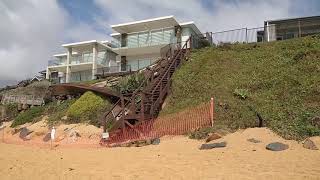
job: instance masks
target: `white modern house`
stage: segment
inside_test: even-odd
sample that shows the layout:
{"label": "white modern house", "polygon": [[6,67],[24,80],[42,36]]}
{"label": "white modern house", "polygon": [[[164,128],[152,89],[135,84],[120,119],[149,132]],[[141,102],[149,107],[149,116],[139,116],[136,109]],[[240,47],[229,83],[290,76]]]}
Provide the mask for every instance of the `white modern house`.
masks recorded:
{"label": "white modern house", "polygon": [[114,32],[110,35],[112,38],[112,42],[95,40],[65,44],[61,45],[66,49],[66,53],[54,55],[55,60],[49,62],[47,69],[46,78],[49,79],[55,80],[59,83],[64,83],[80,81],[85,81],[95,79],[99,73],[114,73],[132,71],[136,71],[144,68],[150,65],[163,56],[163,53],[167,50],[169,45],[184,44],[187,39],[192,35],[198,35],[202,33],[193,22],[188,22],[180,23],[172,16],[166,16],[157,18],[119,24],[111,25],[111,27]]}
{"label": "white modern house", "polygon": [[320,16],[310,16],[308,17],[289,18],[285,19],[268,20],[264,22],[264,31],[260,31],[260,37],[264,37],[265,41],[269,42],[272,41],[276,41],[289,39],[301,37],[305,37],[306,36],[320,33]]}

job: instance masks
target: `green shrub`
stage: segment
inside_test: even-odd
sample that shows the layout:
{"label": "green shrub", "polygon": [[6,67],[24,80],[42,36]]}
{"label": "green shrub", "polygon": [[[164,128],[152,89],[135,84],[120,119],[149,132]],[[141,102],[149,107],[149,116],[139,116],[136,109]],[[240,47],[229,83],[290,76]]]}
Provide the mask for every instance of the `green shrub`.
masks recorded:
{"label": "green shrub", "polygon": [[199,39],[198,44],[199,47],[197,48],[201,48],[210,47],[211,46],[209,41],[206,39]]}
{"label": "green shrub", "polygon": [[88,92],[84,93],[77,101],[70,106],[66,113],[68,117],[68,122],[71,123],[87,122],[98,117],[98,113],[103,111],[107,105],[106,101],[101,97],[96,95],[92,92]]}
{"label": "green shrub", "polygon": [[235,89],[233,93],[234,95],[240,97],[242,99],[246,99],[247,98],[249,93],[247,89]]}
{"label": "green shrub", "polygon": [[64,101],[59,104],[55,103],[57,102],[52,102],[47,105],[46,108],[46,114],[49,115],[48,122],[49,126],[54,125],[62,121],[61,118],[64,116],[66,116],[66,113],[68,109],[76,100],[77,99],[71,99],[73,100],[68,100]]}
{"label": "green shrub", "polygon": [[30,122],[32,122],[36,119],[34,118],[40,117],[43,113],[45,109],[43,106],[35,106],[37,107],[32,107],[24,112],[20,113],[14,120],[11,126],[12,127],[16,127],[16,126],[24,124]]}
{"label": "green shrub", "polygon": [[112,88],[119,92],[124,94],[128,93],[132,93],[133,92],[143,83],[144,79],[145,79],[143,74],[142,73],[139,73],[135,74],[123,77],[119,80],[119,83],[115,86]]}
{"label": "green shrub", "polygon": [[8,119],[13,119],[19,114],[18,109],[18,105],[14,103],[12,104],[7,104],[3,106],[4,110],[4,116],[10,118]]}

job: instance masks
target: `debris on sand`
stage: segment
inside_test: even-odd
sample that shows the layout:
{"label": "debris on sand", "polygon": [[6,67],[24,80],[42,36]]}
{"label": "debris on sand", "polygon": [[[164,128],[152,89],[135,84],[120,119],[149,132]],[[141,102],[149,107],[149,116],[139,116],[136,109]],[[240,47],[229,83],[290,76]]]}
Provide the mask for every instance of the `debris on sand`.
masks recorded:
{"label": "debris on sand", "polygon": [[198,149],[202,150],[206,150],[216,148],[221,148],[226,147],[227,143],[225,142],[222,142],[218,143],[206,144],[202,144],[200,148]]}
{"label": "debris on sand", "polygon": [[209,135],[205,142],[207,142],[205,143],[209,142],[213,140],[220,139],[222,136],[220,134],[216,133],[213,133]]}
{"label": "debris on sand", "polygon": [[260,143],[261,141],[254,138],[247,139],[248,142],[256,143]]}
{"label": "debris on sand", "polygon": [[307,149],[314,150],[319,150],[315,143],[310,139],[308,137],[303,143],[303,147]]}

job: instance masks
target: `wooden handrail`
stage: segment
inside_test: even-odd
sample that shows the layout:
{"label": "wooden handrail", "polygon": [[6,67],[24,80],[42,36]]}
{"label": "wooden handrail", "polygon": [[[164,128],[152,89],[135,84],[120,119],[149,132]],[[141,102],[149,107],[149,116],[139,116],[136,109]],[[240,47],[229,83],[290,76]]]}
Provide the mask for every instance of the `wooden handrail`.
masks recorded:
{"label": "wooden handrail", "polygon": [[[170,79],[171,77],[170,70],[174,65],[175,70],[178,66],[177,61],[178,57],[183,58],[186,56],[180,57],[184,49],[188,49],[188,43],[192,44],[191,43],[191,36],[185,43],[181,48],[181,45],[176,53],[172,53],[172,49],[171,44],[169,49],[166,54],[166,57],[158,60],[155,66],[152,67],[150,73],[146,75],[145,79],[143,81],[139,86],[133,93],[127,94],[122,94],[122,97],[127,95],[132,97],[128,97],[127,101],[125,104],[123,98],[119,99],[110,110],[109,112],[104,115],[104,132],[106,132],[107,117],[115,108],[117,106],[121,103],[121,110],[116,114],[115,118],[119,116],[122,112],[121,118],[124,122],[125,109],[129,104],[129,109],[135,114],[137,113],[136,109],[140,107],[140,118],[144,119],[145,115],[145,109],[144,104],[145,100],[151,101],[151,106],[149,110],[152,116],[154,115],[154,111],[161,103],[161,99],[165,96],[170,85]],[[160,94],[156,100],[153,100],[155,92],[159,87],[160,85]],[[164,69],[162,66],[162,61],[168,61]],[[154,78],[154,74],[158,71],[160,78]],[[164,78],[168,79],[167,85],[163,85]],[[141,101],[137,103],[136,100],[138,96],[141,96]],[[150,86],[151,93],[144,90]]]}

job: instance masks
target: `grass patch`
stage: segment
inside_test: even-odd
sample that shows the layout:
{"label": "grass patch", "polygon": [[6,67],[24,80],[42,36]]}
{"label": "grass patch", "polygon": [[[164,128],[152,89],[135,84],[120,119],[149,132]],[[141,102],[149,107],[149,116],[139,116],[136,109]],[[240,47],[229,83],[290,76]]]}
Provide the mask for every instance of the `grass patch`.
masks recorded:
{"label": "grass patch", "polygon": [[310,36],[308,37],[268,43],[227,45],[222,47],[194,50],[189,61],[184,63],[180,69],[173,75],[173,81],[172,92],[168,100],[168,104],[161,113],[161,115],[178,112],[186,108],[195,106],[201,103],[209,101],[211,97],[215,97],[216,109],[216,126],[223,127],[234,130],[241,128],[255,127],[257,124],[257,112],[264,120],[264,124],[285,138],[290,139],[301,139],[308,136],[320,135],[319,127],[313,126],[310,122],[313,117],[320,116],[320,36]]}
{"label": "grass patch", "polygon": [[37,107],[32,107],[24,112],[20,113],[14,120],[11,126],[12,127],[16,127],[16,126],[24,124],[30,122],[34,122],[36,119],[37,118],[41,116],[45,109],[43,106],[35,106]]}

